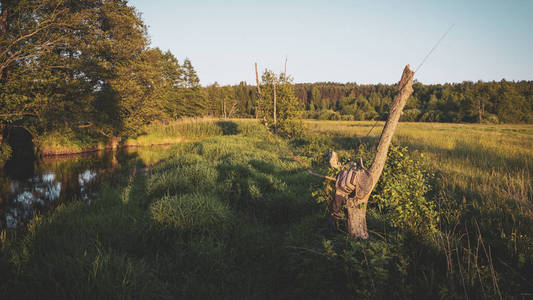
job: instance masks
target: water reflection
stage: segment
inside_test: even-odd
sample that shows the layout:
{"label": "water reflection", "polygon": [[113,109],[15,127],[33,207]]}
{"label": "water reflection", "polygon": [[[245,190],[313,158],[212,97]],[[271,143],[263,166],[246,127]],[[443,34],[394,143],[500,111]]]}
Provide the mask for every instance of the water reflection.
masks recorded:
{"label": "water reflection", "polygon": [[[14,228],[21,222],[25,222],[34,216],[34,208],[38,209],[49,208],[59,197],[61,193],[61,182],[56,181],[56,175],[52,172],[48,172],[30,178],[26,181],[12,180],[10,184],[9,194],[6,198],[8,199],[7,206],[5,212],[5,226],[8,228]],[[9,203],[10,195],[13,200]]]}
{"label": "water reflection", "polygon": [[89,203],[93,199],[100,182],[113,174],[115,170],[137,156],[137,151],[131,149],[120,151],[116,153],[110,152],[100,152],[87,154],[46,158],[40,160],[19,162],[11,161],[0,173],[0,228],[15,228],[27,222],[37,214],[43,214],[65,201],[69,201],[73,199],[80,199]]}

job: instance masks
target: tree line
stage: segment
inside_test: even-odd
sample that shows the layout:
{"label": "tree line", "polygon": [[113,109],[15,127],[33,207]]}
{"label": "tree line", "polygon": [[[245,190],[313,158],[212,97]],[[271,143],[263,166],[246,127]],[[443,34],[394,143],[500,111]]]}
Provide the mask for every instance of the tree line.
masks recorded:
{"label": "tree line", "polygon": [[[408,101],[401,119],[403,121],[485,123],[533,123],[533,81],[510,81],[502,80],[487,82],[469,82],[426,85],[416,81],[413,85],[414,92]],[[389,107],[397,91],[397,84],[368,84],[323,82],[321,83],[306,83],[294,84],[294,93],[298,100],[298,109],[302,118],[310,118],[328,120],[385,120],[389,111]],[[258,98],[255,86],[243,82],[232,86],[220,86],[216,83],[204,88],[210,104],[208,113],[216,116],[229,117],[253,117],[257,114],[255,107]],[[231,107],[231,110],[222,110],[226,106]]]}
{"label": "tree line", "polygon": [[170,52],[150,46],[146,27],[137,11],[124,0],[0,0],[0,128],[8,125],[24,127],[34,136],[60,130],[69,130],[81,136],[90,135],[104,137],[120,136],[136,134],[142,126],[156,120],[165,120],[204,114],[206,106],[197,74],[189,58],[181,62]]}

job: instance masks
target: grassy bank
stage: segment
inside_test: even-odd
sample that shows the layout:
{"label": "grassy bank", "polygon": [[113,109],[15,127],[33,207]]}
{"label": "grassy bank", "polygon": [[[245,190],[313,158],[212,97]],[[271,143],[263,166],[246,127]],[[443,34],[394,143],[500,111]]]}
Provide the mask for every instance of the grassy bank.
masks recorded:
{"label": "grassy bank", "polygon": [[50,216],[34,219],[24,234],[13,232],[3,232],[1,264],[3,271],[0,279],[1,293],[9,298],[122,298],[155,299],[223,297],[228,298],[256,298],[274,294],[279,297],[277,286],[286,285],[280,272],[284,272],[284,232],[302,217],[310,213],[314,205],[309,187],[300,183],[309,178],[289,156],[289,148],[285,142],[272,137],[258,125],[242,124],[239,129],[241,134],[208,138],[201,142],[181,144],[171,150],[167,158],[154,165],[150,173],[124,172],[114,177],[103,189],[100,196],[90,206],[81,201],[58,207]]}
{"label": "grassy bank", "polygon": [[[533,268],[531,190],[526,178],[515,178],[515,173],[530,177],[531,151],[523,137],[529,135],[530,127],[503,127],[471,129],[442,124],[401,124],[395,143],[409,148],[393,147],[382,180],[369,204],[368,223],[371,237],[367,242],[347,239],[342,223],[338,232],[328,232],[324,204],[332,184],[307,174],[307,166],[325,174],[334,173],[325,166],[323,153],[333,147],[343,159],[362,156],[369,164],[380,127],[365,137],[372,124],[357,122],[310,122],[308,135],[287,141],[269,134],[253,120],[228,122],[212,136],[175,145],[161,154],[137,159],[138,166],[153,165],[149,172],[124,167],[103,186],[99,197],[89,205],[82,200],[64,204],[48,216],[35,218],[25,230],[1,232],[0,293],[10,299],[50,298],[111,299],[159,299],[194,298],[252,299],[453,298],[520,298],[532,292]],[[485,142],[485,136],[499,136],[519,149],[498,152],[498,146]],[[504,179],[516,180],[512,191]],[[293,160],[291,154],[296,154],[301,163]],[[399,199],[397,203],[386,203],[392,199]]]}
{"label": "grassy bank", "polygon": [[[210,118],[192,118],[188,119],[182,119],[167,123],[155,122],[142,128],[137,135],[128,137],[119,137],[118,147],[134,147],[158,145],[167,145],[204,138],[210,136],[222,135],[236,129],[232,123],[221,120]],[[96,136],[68,130],[60,132],[51,132],[37,138],[35,142],[40,153],[45,156],[69,154],[88,152],[112,148],[112,144],[111,139],[100,135]]]}

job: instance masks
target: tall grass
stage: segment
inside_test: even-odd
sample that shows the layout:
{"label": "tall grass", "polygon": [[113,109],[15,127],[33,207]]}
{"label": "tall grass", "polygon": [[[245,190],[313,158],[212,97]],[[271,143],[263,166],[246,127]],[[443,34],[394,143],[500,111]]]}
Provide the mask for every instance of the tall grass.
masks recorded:
{"label": "tall grass", "polygon": [[34,219],[25,231],[16,232],[10,231],[7,238],[2,238],[0,261],[3,271],[0,275],[0,292],[8,298],[78,298],[85,299],[104,298],[108,299],[239,298],[266,298],[273,295],[278,299],[289,286],[284,283],[279,287],[284,267],[283,232],[302,217],[312,211],[311,191],[301,184],[304,178],[309,179],[296,162],[288,159],[290,151],[285,141],[269,135],[264,128],[245,121],[242,128],[235,123],[227,125],[241,134],[211,137],[199,142],[180,143],[146,173],[139,172],[135,166],[124,167],[102,189],[100,196],[89,205],[85,202],[75,201],[62,205],[48,216]]}
{"label": "tall grass", "polygon": [[[90,205],[85,200],[62,204],[49,215],[35,218],[25,230],[1,232],[0,237],[0,295],[8,299],[58,298],[101,299],[201,299],[210,298],[235,299],[468,298],[520,298],[532,293],[533,264],[531,198],[531,128],[527,126],[486,126],[435,124],[401,124],[394,142],[409,147],[411,156],[425,168],[437,173],[427,201],[434,201],[439,217],[436,231],[415,231],[393,226],[384,213],[371,204],[368,211],[369,241],[355,241],[347,237],[346,232],[328,232],[324,204],[316,202],[316,196],[327,184],[306,172],[308,165],[325,173],[323,151],[333,147],[343,157],[364,153],[367,160],[377,142],[378,126],[366,137],[373,122],[308,122],[309,135],[289,141],[278,138],[254,121],[201,122],[193,121],[147,129],[147,135],[180,137],[183,141],[158,154],[139,157],[104,183],[99,195]],[[500,145],[493,137],[500,138],[511,146]],[[149,171],[140,171],[145,165],[150,165]],[[302,163],[292,159],[294,152]]]}
{"label": "tall grass", "polygon": [[[413,123],[400,123],[392,143],[410,147],[413,155],[419,157],[427,169],[437,173],[433,196],[439,208],[440,230],[436,236],[431,238],[446,258],[448,276],[457,278],[458,287],[446,286],[444,295],[459,297],[472,297],[472,290],[478,291],[485,297],[499,297],[506,292],[516,296],[533,292],[524,286],[533,285],[531,269],[533,265],[533,125],[492,125]],[[375,148],[384,122],[325,122],[307,121],[311,133],[320,136],[329,136],[333,146],[342,149],[356,148],[362,143]]]}
{"label": "tall grass", "polygon": [[[184,118],[168,122],[154,122],[141,128],[138,134],[128,137],[121,137],[120,144],[124,146],[141,146],[168,145],[188,141],[196,140],[212,136],[233,134],[237,134],[237,126],[235,122],[231,121],[204,117],[206,118]],[[44,155],[50,155],[80,153],[104,149],[110,146],[110,138],[81,132],[76,132],[66,129],[60,132],[50,132],[36,138],[35,143],[40,152]],[[238,120],[238,124],[249,124],[251,120]],[[243,126],[244,131],[250,126]]]}

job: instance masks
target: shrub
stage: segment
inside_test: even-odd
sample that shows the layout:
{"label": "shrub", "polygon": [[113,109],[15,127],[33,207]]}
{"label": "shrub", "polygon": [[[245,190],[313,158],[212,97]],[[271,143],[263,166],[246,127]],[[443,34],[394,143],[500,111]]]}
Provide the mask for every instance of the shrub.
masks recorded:
{"label": "shrub", "polygon": [[497,115],[488,113],[484,117],[481,121],[481,123],[488,124],[498,124],[500,123]]}
{"label": "shrub", "polygon": [[303,135],[305,131],[305,126],[301,120],[286,120],[282,122],[280,122],[278,127],[279,133],[282,137],[291,138],[295,138],[303,136]]}
{"label": "shrub", "polygon": [[371,201],[375,201],[379,210],[385,214],[386,218],[393,227],[411,230],[418,233],[429,232],[436,230],[436,225],[438,218],[435,208],[434,202],[425,197],[431,188],[429,181],[433,175],[422,168],[421,163],[411,158],[406,147],[391,145],[389,152],[387,161],[382,175],[372,196]]}

